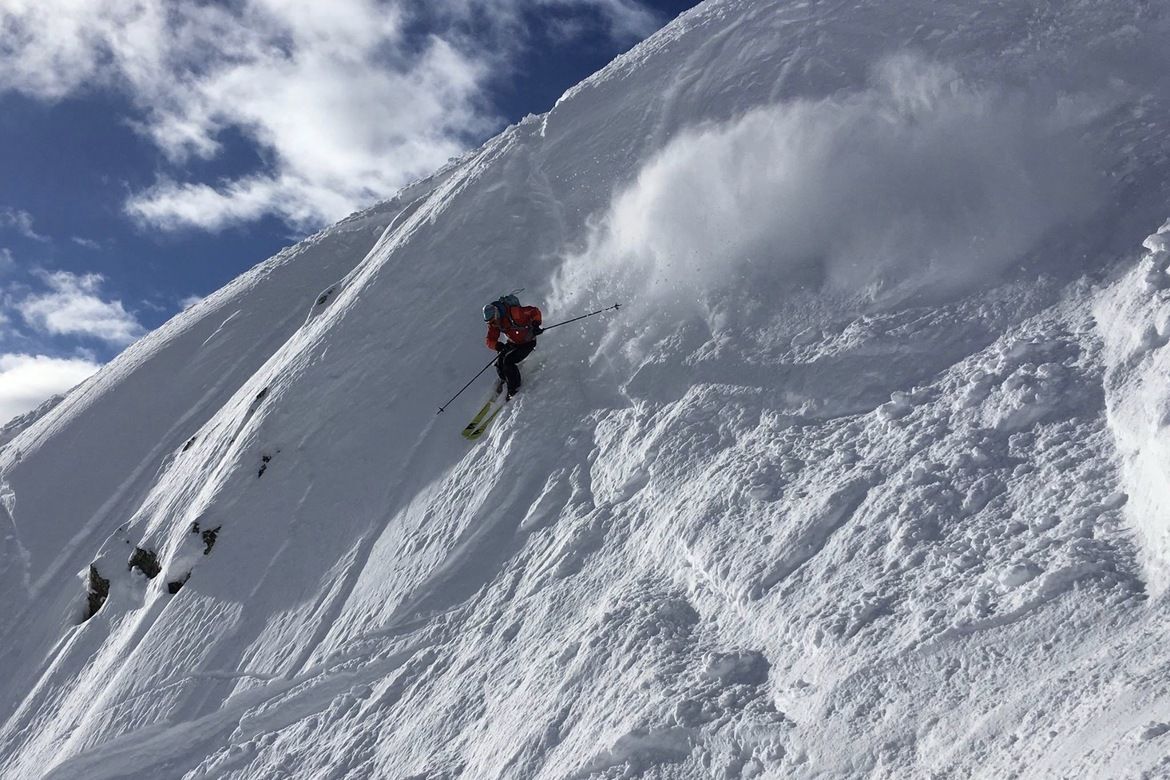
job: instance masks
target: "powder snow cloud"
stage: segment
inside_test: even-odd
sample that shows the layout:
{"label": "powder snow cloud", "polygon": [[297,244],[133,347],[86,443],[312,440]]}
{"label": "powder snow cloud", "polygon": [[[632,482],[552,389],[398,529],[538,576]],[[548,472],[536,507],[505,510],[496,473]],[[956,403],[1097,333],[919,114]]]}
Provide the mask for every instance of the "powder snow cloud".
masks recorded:
{"label": "powder snow cloud", "polygon": [[731,122],[698,127],[681,134],[644,165],[631,185],[619,192],[591,235],[585,256],[566,264],[565,289],[587,285],[613,288],[630,281],[661,292],[706,293],[751,279],[750,289],[767,298],[801,286],[882,301],[922,292],[945,294],[985,281],[1022,258],[1050,229],[1085,215],[1095,207],[1100,189],[1073,131],[1093,112],[1087,105],[1004,88],[968,83],[951,69],[907,55],[883,61],[865,89],[817,100],[801,100],[758,108]]}
{"label": "powder snow cloud", "polygon": [[[235,131],[255,145],[268,164],[248,174],[213,183],[166,176],[129,199],[125,210],[141,223],[166,228],[195,227],[215,229],[273,214],[299,229],[332,221],[435,169],[499,123],[483,95],[488,78],[505,71],[519,44],[524,15],[536,9],[587,10],[602,20],[614,36],[645,35],[658,21],[635,0],[449,0],[420,7],[401,0],[334,0],[328,3],[252,0],[231,4],[154,0],[17,0],[0,6],[0,91],[13,90],[51,101],[89,89],[115,89],[129,96],[139,111],[135,126],[174,163],[219,156],[224,132]],[[477,36],[466,33],[473,19]]]}

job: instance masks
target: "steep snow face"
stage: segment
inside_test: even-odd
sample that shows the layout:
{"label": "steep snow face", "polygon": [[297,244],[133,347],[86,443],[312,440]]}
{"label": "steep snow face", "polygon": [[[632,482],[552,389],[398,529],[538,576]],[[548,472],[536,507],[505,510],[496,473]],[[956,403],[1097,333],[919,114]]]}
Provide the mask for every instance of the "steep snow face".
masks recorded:
{"label": "steep snow face", "polygon": [[[1135,248],[1167,216],[1168,18],[1148,4],[869,2],[842,3],[707,2],[564,96],[547,116],[528,118],[431,179],[273,259],[138,344],[0,450],[2,553],[0,770],[4,777],[721,777],[1136,774],[1163,761],[1164,714],[1165,457],[1149,407],[1165,400],[1158,272],[1165,276],[1164,233]],[[457,435],[491,385],[488,377],[440,417],[435,408],[491,357],[482,346],[481,305],[515,285],[554,322],[621,298],[623,311],[549,332],[524,366],[525,389],[475,447]],[[1153,335],[1131,332],[1140,314]]]}

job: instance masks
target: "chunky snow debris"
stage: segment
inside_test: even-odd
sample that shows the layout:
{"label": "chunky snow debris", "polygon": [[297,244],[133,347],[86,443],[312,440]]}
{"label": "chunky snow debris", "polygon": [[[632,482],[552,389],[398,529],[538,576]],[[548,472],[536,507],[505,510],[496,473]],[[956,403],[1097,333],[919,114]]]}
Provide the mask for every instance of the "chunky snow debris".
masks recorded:
{"label": "chunky snow debris", "polygon": [[1163,283],[1170,265],[1170,220],[1157,232],[1144,240],[1146,251],[1136,266],[1107,290],[1094,309],[1107,343],[1105,384],[1109,424],[1122,458],[1128,498],[1126,511],[1138,532],[1151,581],[1159,592],[1170,583],[1170,439],[1167,435],[1170,424],[1170,350],[1165,349],[1170,331],[1170,286]]}

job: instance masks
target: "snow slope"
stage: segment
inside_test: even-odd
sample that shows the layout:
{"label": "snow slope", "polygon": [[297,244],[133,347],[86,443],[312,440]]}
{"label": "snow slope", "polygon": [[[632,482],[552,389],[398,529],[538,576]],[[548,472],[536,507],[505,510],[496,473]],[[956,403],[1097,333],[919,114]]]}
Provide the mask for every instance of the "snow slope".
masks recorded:
{"label": "snow slope", "polygon": [[[566,94],[548,115],[528,118],[431,178],[277,256],[146,338],[0,449],[0,594],[0,776],[7,778],[1132,776],[1165,773],[1170,706],[1165,660],[1168,540],[1165,444],[1168,226],[1148,239],[1170,210],[1168,15],[1155,3],[862,0],[786,3],[710,0]],[[550,332],[525,366],[526,388],[476,447],[456,435],[491,384],[487,377],[441,417],[434,409],[488,359],[477,312],[492,297],[521,284],[552,322],[621,299],[623,311]],[[88,621],[85,578],[92,568],[109,584],[108,596]],[[136,548],[155,554],[159,567],[128,565]]]}

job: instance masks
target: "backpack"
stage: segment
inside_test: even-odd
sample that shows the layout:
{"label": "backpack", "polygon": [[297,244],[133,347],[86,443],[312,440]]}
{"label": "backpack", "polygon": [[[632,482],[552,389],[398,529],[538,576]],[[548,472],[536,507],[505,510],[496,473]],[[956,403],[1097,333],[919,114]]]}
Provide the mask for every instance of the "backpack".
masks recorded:
{"label": "backpack", "polygon": [[493,302],[500,314],[505,318],[515,327],[515,323],[512,319],[510,310],[512,306],[521,306],[518,296],[515,294],[523,291],[523,287],[508,294],[502,295]]}

